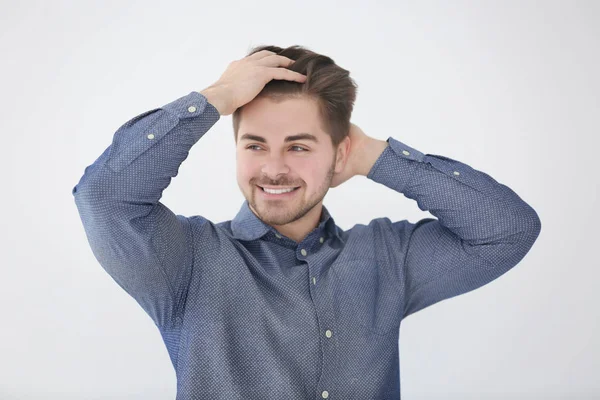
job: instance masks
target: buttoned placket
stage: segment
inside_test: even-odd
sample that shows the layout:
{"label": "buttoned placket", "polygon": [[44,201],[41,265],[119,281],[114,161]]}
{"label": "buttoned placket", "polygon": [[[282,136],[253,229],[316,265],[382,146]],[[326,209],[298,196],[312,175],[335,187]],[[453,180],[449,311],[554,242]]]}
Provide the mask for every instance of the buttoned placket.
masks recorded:
{"label": "buttoned placket", "polygon": [[[298,259],[302,260],[308,264],[310,280],[309,284],[310,288],[310,293],[317,312],[319,326],[323,336],[324,343],[323,347],[324,351],[323,358],[330,360],[335,360],[335,345],[333,342],[333,314],[331,310],[332,305],[327,302],[330,298],[323,290],[319,290],[316,275],[319,269],[319,266],[312,264],[310,260],[310,254],[305,243],[310,243],[310,238],[299,244],[296,252]],[[329,398],[330,392],[326,380],[324,383],[323,378],[328,379],[334,366],[330,363],[323,363],[323,367],[318,384],[318,389],[323,399]],[[319,247],[314,247],[316,252],[325,242],[325,236],[319,237]],[[281,235],[276,234],[276,237],[281,238]]]}
{"label": "buttoned placket", "polygon": [[[310,238],[307,239],[299,244],[296,251],[297,258],[308,264],[310,280],[309,284],[310,288],[310,293],[316,308],[320,326],[325,325],[322,334],[326,342],[324,347],[327,354],[323,354],[323,357],[327,356],[330,359],[335,359],[334,350],[334,343],[330,342],[333,336],[333,331],[332,327],[333,323],[331,312],[327,313],[319,312],[323,307],[330,309],[332,305],[325,302],[328,297],[321,293],[316,289],[317,285],[317,280],[315,275],[319,267],[312,265],[307,259],[309,256],[309,252],[306,248],[305,243],[310,243]],[[321,377],[319,381],[319,387],[323,387],[323,383],[321,379],[333,365],[325,365],[322,371]],[[329,398],[330,392],[324,389],[320,389],[321,398],[325,399]],[[325,236],[319,237],[319,244],[322,245],[325,243]],[[284,239],[284,237],[278,233],[274,233],[277,239]],[[320,246],[315,249],[320,249]]]}

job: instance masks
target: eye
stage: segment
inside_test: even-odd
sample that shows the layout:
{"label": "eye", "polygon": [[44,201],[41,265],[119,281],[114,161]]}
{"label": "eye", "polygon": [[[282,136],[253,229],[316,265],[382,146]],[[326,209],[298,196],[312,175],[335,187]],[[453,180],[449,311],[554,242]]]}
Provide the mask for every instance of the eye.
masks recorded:
{"label": "eye", "polygon": [[[301,150],[299,151],[294,150],[294,152],[301,152],[308,151],[308,150],[300,146],[294,145],[296,146],[291,146],[292,150],[293,148],[297,148]],[[254,148],[262,149],[257,145],[250,145],[245,148],[247,149],[254,150]]]}
{"label": "eye", "polygon": [[297,146],[292,146],[292,148],[298,148],[302,150],[303,151],[299,151],[297,152],[307,151],[308,151],[308,150],[300,146],[295,145]]}

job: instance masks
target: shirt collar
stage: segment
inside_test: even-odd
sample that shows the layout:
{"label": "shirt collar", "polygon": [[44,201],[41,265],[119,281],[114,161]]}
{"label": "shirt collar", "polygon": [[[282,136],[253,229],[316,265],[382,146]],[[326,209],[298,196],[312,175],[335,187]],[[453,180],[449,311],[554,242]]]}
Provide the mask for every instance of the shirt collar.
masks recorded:
{"label": "shirt collar", "polygon": [[[276,229],[265,223],[253,213],[247,200],[245,200],[236,216],[232,221],[231,226],[233,237],[240,240],[254,240],[260,238],[270,231],[276,232]],[[323,230],[327,233],[328,237],[337,237],[341,239],[333,218],[323,204],[318,228]]]}

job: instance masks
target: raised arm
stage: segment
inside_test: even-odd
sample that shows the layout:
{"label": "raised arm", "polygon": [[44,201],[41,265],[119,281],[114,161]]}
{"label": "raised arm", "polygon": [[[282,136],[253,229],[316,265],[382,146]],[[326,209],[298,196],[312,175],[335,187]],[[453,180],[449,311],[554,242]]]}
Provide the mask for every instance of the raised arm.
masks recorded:
{"label": "raised arm", "polygon": [[[228,115],[255,97],[271,79],[285,79],[304,82],[307,76],[282,67],[291,65],[292,60],[265,50],[231,63],[218,81],[200,92],[193,92],[161,107],[147,111],[129,120],[115,132],[112,143],[93,164],[87,167],[79,182],[72,191],[91,248],[98,261],[120,286],[135,299],[159,327],[172,326],[181,316],[193,269],[202,267],[194,265],[193,254],[194,243],[189,218],[175,214],[160,201],[163,192],[177,174],[181,163],[187,158],[190,148],[218,121],[221,115]],[[194,223],[207,224],[207,220],[200,216]]]}
{"label": "raised arm", "polygon": [[391,137],[382,146],[376,141],[369,140],[371,152],[362,157],[368,162],[362,165],[361,174],[398,192],[403,193],[405,197],[416,200],[420,209],[430,211],[437,219],[425,218],[415,224],[404,220],[392,223],[388,218],[379,218],[376,222],[390,235],[385,235],[391,242],[385,244],[384,248],[395,250],[391,256],[397,261],[397,274],[405,300],[403,319],[413,313],[440,301],[478,288],[490,282],[514,267],[529,251],[541,231],[541,222],[536,212],[511,189],[486,174],[458,161],[443,156],[423,153]]}
{"label": "raised arm", "polygon": [[220,118],[217,109],[200,93],[193,92],[164,106],[142,113],[123,124],[114,135],[113,142],[93,164],[87,167],[84,174],[72,191],[91,248],[98,261],[117,283],[140,304],[158,326],[164,326],[173,323],[178,314],[185,296],[192,268],[192,234],[188,218],[175,214],[166,206],[159,201],[165,188],[170,184],[171,178],[177,175],[179,166],[187,157],[190,149],[210,128]]}

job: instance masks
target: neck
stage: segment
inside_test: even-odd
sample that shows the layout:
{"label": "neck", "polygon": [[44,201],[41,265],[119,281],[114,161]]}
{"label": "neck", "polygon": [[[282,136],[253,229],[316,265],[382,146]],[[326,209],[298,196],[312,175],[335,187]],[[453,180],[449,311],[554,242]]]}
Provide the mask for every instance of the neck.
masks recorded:
{"label": "neck", "polygon": [[316,205],[306,214],[300,219],[284,225],[272,225],[279,233],[299,243],[311,232],[318,227],[322,212],[322,201]]}

